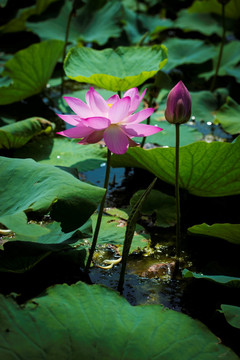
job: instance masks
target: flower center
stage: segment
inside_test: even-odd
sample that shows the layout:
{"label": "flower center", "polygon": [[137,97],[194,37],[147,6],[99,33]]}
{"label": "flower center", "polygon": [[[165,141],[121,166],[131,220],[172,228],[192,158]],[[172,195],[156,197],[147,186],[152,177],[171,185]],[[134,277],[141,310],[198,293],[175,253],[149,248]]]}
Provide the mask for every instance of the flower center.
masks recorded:
{"label": "flower center", "polygon": [[108,104],[109,108],[111,108],[113,104]]}

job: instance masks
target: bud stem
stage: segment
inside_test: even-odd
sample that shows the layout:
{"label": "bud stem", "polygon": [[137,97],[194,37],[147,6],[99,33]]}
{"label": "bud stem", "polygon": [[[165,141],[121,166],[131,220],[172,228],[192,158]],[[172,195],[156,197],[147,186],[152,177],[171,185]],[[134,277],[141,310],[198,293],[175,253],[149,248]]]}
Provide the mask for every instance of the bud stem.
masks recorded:
{"label": "bud stem", "polygon": [[85,273],[88,273],[92,260],[96,245],[99,232],[102,218],[103,212],[104,207],[107,194],[107,190],[109,181],[110,170],[111,164],[111,152],[108,148],[107,159],[106,171],[105,176],[104,187],[106,190],[103,198],[102,199],[99,210],[98,215],[97,221],[93,238],[91,248],[89,254],[89,255],[85,269]]}
{"label": "bud stem", "polygon": [[180,133],[180,124],[175,124],[176,134],[176,142],[175,159],[176,163],[175,176],[175,187],[176,207],[176,213],[177,217],[176,230],[176,254],[177,260],[179,260],[180,254],[180,228],[180,204],[179,185],[179,153]]}

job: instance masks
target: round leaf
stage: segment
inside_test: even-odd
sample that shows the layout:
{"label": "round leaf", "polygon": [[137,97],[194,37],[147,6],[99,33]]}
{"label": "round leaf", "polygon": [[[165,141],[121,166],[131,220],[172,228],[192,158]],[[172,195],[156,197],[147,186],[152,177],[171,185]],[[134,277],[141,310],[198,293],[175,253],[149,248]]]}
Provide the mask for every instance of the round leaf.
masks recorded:
{"label": "round leaf", "polygon": [[[213,143],[197,142],[180,148],[180,170],[179,185],[194,195],[210,197],[234,195],[240,193],[240,169],[238,165],[240,160],[240,137],[233,143],[211,142]],[[138,147],[128,149],[127,153],[123,155],[114,155],[112,158],[112,166],[119,167],[137,167],[142,168],[151,172],[156,176],[169,183],[175,184],[175,148],[158,148],[147,150]]]}
{"label": "round leaf", "polygon": [[18,52],[8,61],[5,64],[5,69],[1,76],[8,76],[12,79],[13,83],[6,87],[0,87],[0,105],[13,103],[41,92],[45,87],[48,81],[51,76],[55,66],[57,63],[60,56],[62,55],[64,43],[58,40],[50,40],[40,43],[34,44],[25,49]]}
{"label": "round leaf", "polygon": [[181,352],[181,360],[191,360],[195,358],[199,360],[213,360],[220,358],[231,360],[238,360],[237,356],[232,350],[221,344],[216,336],[211,333],[206,326],[182,313],[165,309],[161,306],[154,305],[140,306],[131,306],[124,298],[108,288],[97,285],[87,285],[83,283],[78,283],[70,286],[66,284],[56,286],[50,289],[42,296],[30,301],[23,306],[19,306],[11,297],[0,296],[1,337],[0,354],[1,359],[26,358],[38,359],[46,357],[54,359],[78,359],[87,360],[92,359],[117,360],[124,359],[133,360],[137,359],[142,360],[152,359],[161,360],[168,359],[177,360]]}
{"label": "round leaf", "polygon": [[119,47],[115,50],[110,48],[102,50],[96,50],[84,47],[71,49],[66,58],[64,67],[66,74],[69,78],[77,81],[91,84],[103,88],[114,91],[124,91],[130,88],[135,87],[140,85],[153,76],[167,63],[167,49],[162,45],[156,45],[152,47]]}
{"label": "round leaf", "polygon": [[231,224],[227,223],[223,224],[217,224],[209,225],[204,223],[199,225],[195,225],[189,228],[188,229],[189,232],[194,234],[211,236],[223,239],[235,244],[239,244],[240,246],[240,224]]}

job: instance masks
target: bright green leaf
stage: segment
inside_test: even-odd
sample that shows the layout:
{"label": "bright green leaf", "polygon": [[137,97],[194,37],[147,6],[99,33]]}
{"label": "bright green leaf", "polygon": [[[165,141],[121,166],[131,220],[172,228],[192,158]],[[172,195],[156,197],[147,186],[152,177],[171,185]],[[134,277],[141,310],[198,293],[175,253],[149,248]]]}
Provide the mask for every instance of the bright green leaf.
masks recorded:
{"label": "bright green leaf", "polygon": [[33,137],[42,133],[46,133],[50,132],[56,126],[48,120],[38,117],[31,118],[16,122],[6,126],[0,127],[0,149],[4,148],[5,149],[18,148],[24,145]]}
{"label": "bright green leaf", "polygon": [[62,54],[64,42],[56,40],[50,40],[48,41],[34,44],[25,49],[18,52],[10,60],[5,63],[5,69],[1,76],[8,76],[14,81],[7,87],[0,87],[0,105],[12,103],[23,99],[41,92],[45,87],[48,81],[51,76],[55,66],[57,63],[59,58]]}
{"label": "bright green leaf", "polygon": [[217,224],[209,225],[204,223],[199,225],[195,225],[189,228],[188,229],[189,232],[194,234],[201,235],[205,235],[220,238],[228,241],[235,244],[239,244],[240,246],[240,224],[231,224],[227,223],[221,224]]}
{"label": "bright green leaf", "polygon": [[[240,137],[233,143],[211,142],[213,143],[197,142],[186,146],[180,147],[180,170],[179,185],[194,195],[210,197],[234,195],[240,193],[240,169],[238,165],[240,160]],[[175,148],[158,148],[147,150],[140,148],[130,148],[125,155],[113,155],[112,160],[112,166],[117,167],[137,167],[142,168],[151,172],[156,176],[165,181],[171,184],[175,184]]]}
{"label": "bright green leaf", "polygon": [[103,88],[114,91],[124,91],[130,88],[140,85],[153,76],[164,66],[167,61],[167,52],[165,47],[161,45],[156,45],[151,47],[119,47],[115,50],[110,48],[102,50],[96,50],[84,47],[71,49],[66,58],[65,63],[65,71],[67,76],[74,80],[91,84]]}
{"label": "bright green leaf", "polygon": [[99,168],[102,163],[106,162],[106,148],[102,148],[97,144],[93,144],[86,146],[78,144],[76,140],[61,137],[52,139],[48,138],[37,139],[26,145],[18,150],[14,151],[14,157],[26,158],[30,157],[42,164],[46,164],[60,166],[65,166],[75,168],[82,172],[84,172]]}
{"label": "bright green leaf", "polygon": [[[100,231],[98,237],[98,245],[104,244],[123,245],[125,236],[128,214],[124,212],[124,219],[119,213],[118,209],[114,209],[117,211],[112,211],[113,215],[109,215],[103,216],[101,224]],[[130,250],[130,253],[139,249],[142,249],[147,246],[149,237],[144,231],[143,227],[137,224],[136,229],[134,234]],[[93,230],[95,227],[97,219],[97,215],[95,213],[92,217]]]}
{"label": "bright green leaf", "polygon": [[181,65],[192,64],[200,64],[208,60],[212,59],[215,54],[216,54],[216,50],[214,46],[205,44],[204,41],[196,39],[182,39],[174,37],[167,39],[164,43],[168,51],[168,57],[169,55],[168,61],[165,67],[164,66],[164,71],[169,71]]}
{"label": "bright green leaf", "polygon": [[181,352],[181,360],[191,360],[195,358],[199,360],[214,360],[218,358],[224,358],[230,360],[238,360],[237,356],[232,350],[221,344],[216,336],[211,333],[205,325],[182,313],[166,309],[161,306],[154,305],[140,306],[132,306],[122,297],[110,289],[99,285],[87,285],[83,283],[79,283],[69,286],[65,284],[56,286],[48,289],[44,296],[38,297],[24,305],[20,306],[10,297],[0,296],[1,337],[0,356],[3,359],[23,358],[40,359],[44,357],[63,359],[67,358],[87,360],[92,359],[117,360],[124,359],[133,360],[137,359],[142,360],[151,359],[160,360],[168,359],[177,360]]}
{"label": "bright green leaf", "polygon": [[[86,221],[96,208],[104,193],[104,189],[99,188],[82,182],[63,170],[52,166],[39,164],[30,159],[13,159],[0,157],[1,176],[0,181],[1,196],[0,211],[0,222],[9,227],[9,222],[15,223],[15,215],[22,212],[37,211],[46,213],[51,210],[52,217],[56,220],[61,222],[63,230],[67,232],[76,229]],[[29,224],[38,226],[40,226],[35,224]]]}
{"label": "bright green leaf", "polygon": [[240,133],[240,105],[232,99],[233,98],[228,97],[226,103],[217,111],[216,116],[215,123],[220,123],[223,129],[227,132],[234,135]]}
{"label": "bright green leaf", "polygon": [[226,304],[222,304],[221,307],[221,308],[226,319],[229,324],[234,327],[240,329],[240,307]]}

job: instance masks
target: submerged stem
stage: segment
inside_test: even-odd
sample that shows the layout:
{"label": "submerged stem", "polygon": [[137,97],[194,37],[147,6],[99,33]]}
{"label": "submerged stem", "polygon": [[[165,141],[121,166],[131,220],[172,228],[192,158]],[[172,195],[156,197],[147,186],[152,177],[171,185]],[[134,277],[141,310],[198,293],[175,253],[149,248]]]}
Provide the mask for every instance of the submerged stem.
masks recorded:
{"label": "submerged stem", "polygon": [[104,187],[106,190],[103,198],[101,202],[99,210],[98,215],[97,221],[94,233],[92,244],[90,250],[89,255],[86,266],[85,271],[87,274],[89,271],[96,245],[99,232],[102,218],[103,212],[104,207],[106,198],[110,172],[111,162],[111,152],[108,148],[107,159],[106,171],[105,176]]}
{"label": "submerged stem", "polygon": [[177,222],[176,227],[176,254],[177,260],[179,260],[180,254],[180,245],[181,241],[180,236],[180,204],[179,185],[179,152],[180,132],[180,124],[175,124],[176,132],[176,151],[175,156],[176,160],[175,179],[175,187],[176,207]]}
{"label": "submerged stem", "polygon": [[224,46],[225,42],[225,35],[226,31],[225,22],[225,5],[226,4],[222,3],[222,36],[220,48],[218,58],[217,64],[214,77],[211,84],[210,91],[212,92],[214,89],[215,85],[219,70],[221,62],[223,51]]}

